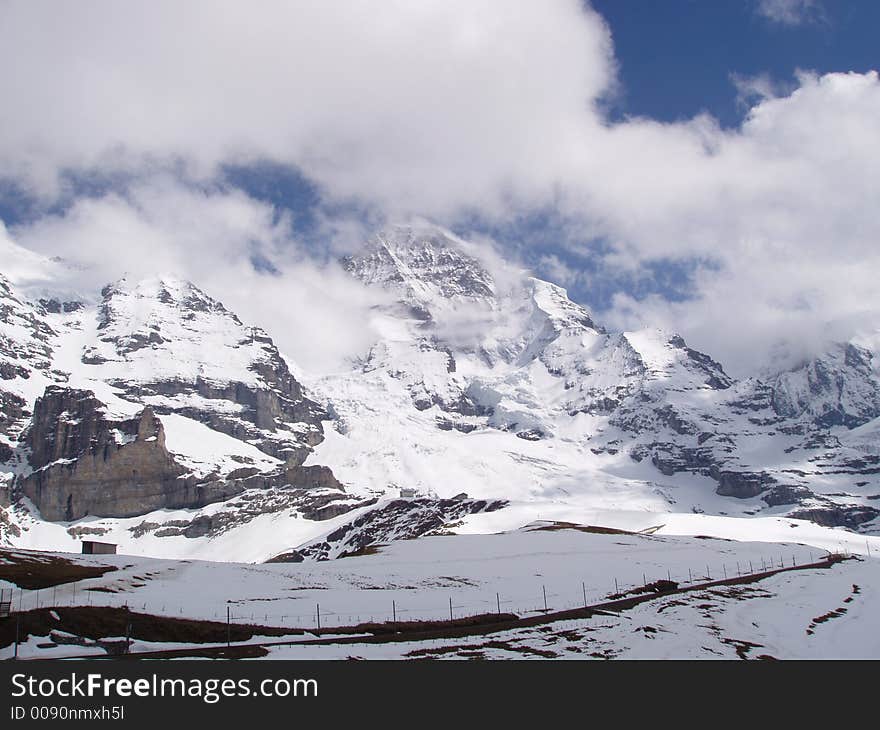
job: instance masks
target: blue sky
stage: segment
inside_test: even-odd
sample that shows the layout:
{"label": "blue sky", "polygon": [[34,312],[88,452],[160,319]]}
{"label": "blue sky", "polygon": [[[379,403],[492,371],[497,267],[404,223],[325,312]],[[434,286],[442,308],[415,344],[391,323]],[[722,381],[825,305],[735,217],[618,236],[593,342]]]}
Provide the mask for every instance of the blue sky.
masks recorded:
{"label": "blue sky", "polygon": [[643,115],[669,122],[708,111],[726,126],[739,125],[746,108],[737,103],[737,93],[731,80],[733,76],[751,77],[764,73],[784,84],[792,83],[796,70],[833,71],[868,71],[878,66],[877,30],[880,26],[880,4],[871,0],[831,0],[815,6],[798,24],[776,23],[758,13],[758,0],[664,0],[657,2],[638,0],[593,0],[592,5],[611,26],[623,89],[615,111],[619,114]]}

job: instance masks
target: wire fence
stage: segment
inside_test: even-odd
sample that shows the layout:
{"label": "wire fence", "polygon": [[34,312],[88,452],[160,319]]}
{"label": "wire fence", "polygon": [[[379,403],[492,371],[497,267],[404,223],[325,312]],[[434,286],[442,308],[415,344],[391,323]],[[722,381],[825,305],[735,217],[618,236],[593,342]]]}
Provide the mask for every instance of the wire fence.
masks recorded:
{"label": "wire fence", "polygon": [[[12,588],[11,613],[19,613],[32,610],[95,606],[127,609],[132,612],[166,617],[244,625],[323,631],[334,628],[354,628],[362,624],[457,621],[492,614],[513,614],[524,617],[593,606],[606,602],[643,594],[655,588],[685,588],[809,565],[850,556],[846,553],[827,553],[823,552],[800,556],[780,554],[742,560],[697,566],[642,570],[636,575],[620,576],[608,575],[601,585],[574,577],[564,585],[559,581],[549,584],[537,581],[526,590],[499,589],[483,586],[446,592],[442,589],[387,589],[394,595],[381,603],[372,598],[359,604],[354,597],[366,593],[356,588],[351,590],[354,606],[316,600],[305,609],[304,598],[275,597],[233,598],[221,603],[199,602],[196,598],[183,602],[152,598],[139,599],[130,593],[116,592],[104,585],[89,585],[92,579],[40,589]],[[280,603],[287,605],[270,611],[258,603]]]}

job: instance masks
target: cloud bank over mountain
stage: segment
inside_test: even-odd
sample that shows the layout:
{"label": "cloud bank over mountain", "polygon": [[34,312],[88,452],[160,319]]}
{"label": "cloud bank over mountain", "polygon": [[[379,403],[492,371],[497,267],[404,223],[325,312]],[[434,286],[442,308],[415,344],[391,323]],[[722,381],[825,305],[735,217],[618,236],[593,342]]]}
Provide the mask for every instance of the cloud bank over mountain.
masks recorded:
{"label": "cloud bank over mountain", "polygon": [[[426,217],[463,230],[473,221],[502,222],[550,209],[563,223],[569,247],[601,260],[600,273],[638,272],[655,261],[691,262],[693,273],[685,300],[617,294],[603,321],[625,328],[650,323],[681,330],[693,344],[716,354],[737,374],[746,373],[775,356],[795,361],[823,343],[876,330],[880,301],[875,282],[880,222],[873,212],[880,183],[880,85],[877,73],[799,74],[793,91],[765,83],[740,128],[724,129],[708,114],[670,124],[639,117],[613,119],[606,110],[619,89],[612,31],[598,14],[574,0],[499,5],[485,2],[351,2],[342,13],[338,4],[265,2],[255,8],[236,3],[151,3],[138,8],[96,1],[73,7],[14,1],[0,6],[0,63],[21,72],[0,74],[0,165],[7,185],[37,198],[49,214],[12,228],[11,235],[26,246],[79,263],[201,272],[200,280],[226,276],[243,291],[259,289],[253,308],[265,297],[294,297],[293,311],[334,289],[322,264],[312,262],[285,215],[222,182],[223,167],[268,162],[298,168],[329,205],[348,205],[379,218]],[[326,220],[328,235],[359,238],[361,223],[357,220]],[[83,195],[83,181],[121,180],[99,195]],[[323,325],[320,330],[350,342],[347,329]],[[351,321],[347,289],[340,322]]]}

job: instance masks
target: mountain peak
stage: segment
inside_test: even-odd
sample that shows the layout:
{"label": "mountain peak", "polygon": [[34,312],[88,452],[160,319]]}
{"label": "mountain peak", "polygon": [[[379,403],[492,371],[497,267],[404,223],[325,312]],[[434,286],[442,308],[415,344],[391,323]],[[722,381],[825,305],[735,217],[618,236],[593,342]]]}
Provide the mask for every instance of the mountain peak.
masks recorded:
{"label": "mountain peak", "polygon": [[495,294],[495,284],[492,276],[478,259],[476,248],[441,227],[427,223],[390,225],[374,235],[361,253],[343,258],[342,265],[346,270],[368,285],[378,285],[386,288],[401,290],[405,300],[423,303],[435,299],[462,300],[492,299]]}
{"label": "mountain peak", "polygon": [[105,327],[111,319],[122,317],[129,320],[160,319],[166,317],[159,312],[169,307],[191,315],[195,313],[214,313],[240,324],[236,315],[230,312],[218,301],[209,296],[189,281],[170,275],[143,279],[130,279],[126,276],[104,287],[102,291],[101,320]]}
{"label": "mountain peak", "polygon": [[835,342],[820,354],[798,366],[769,379],[773,389],[773,406],[779,414],[789,418],[806,417],[825,427],[842,425],[853,428],[880,416],[880,381],[873,367],[873,352],[853,342]]}

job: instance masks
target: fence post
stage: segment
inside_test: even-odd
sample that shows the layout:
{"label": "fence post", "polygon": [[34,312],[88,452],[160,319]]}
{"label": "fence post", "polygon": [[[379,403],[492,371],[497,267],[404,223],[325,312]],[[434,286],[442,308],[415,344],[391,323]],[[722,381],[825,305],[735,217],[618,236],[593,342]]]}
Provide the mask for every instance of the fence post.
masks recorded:
{"label": "fence post", "polygon": [[452,599],[450,595],[449,600],[449,607],[450,621],[453,621],[453,608]]}
{"label": "fence post", "polygon": [[723,564],[723,575],[725,580],[727,579],[726,566],[727,565]]}
{"label": "fence post", "polygon": [[320,606],[319,602],[316,606],[317,628],[320,632],[321,627]]}
{"label": "fence post", "polygon": [[392,601],[392,610],[393,622],[396,623],[396,603],[394,599]]}
{"label": "fence post", "polygon": [[500,608],[500,595],[497,591],[496,594],[496,598],[497,612],[500,616],[501,613]]}
{"label": "fence post", "polygon": [[615,594],[618,594],[618,596],[620,592],[617,578],[615,576],[614,582],[615,580]]}
{"label": "fence post", "polygon": [[692,576],[692,572],[690,568],[688,568],[689,582],[690,583],[694,582],[693,581]]}
{"label": "fence post", "polygon": [[588,605],[587,600],[585,586],[585,582],[582,582],[582,588],[584,601],[584,605],[585,609],[586,609]]}
{"label": "fence post", "polygon": [[548,611],[546,589],[544,585],[542,585],[543,596],[544,600],[544,607],[545,613]]}
{"label": "fence post", "polygon": [[708,564],[707,564],[706,568],[707,578],[709,580],[711,580],[711,576]]}

